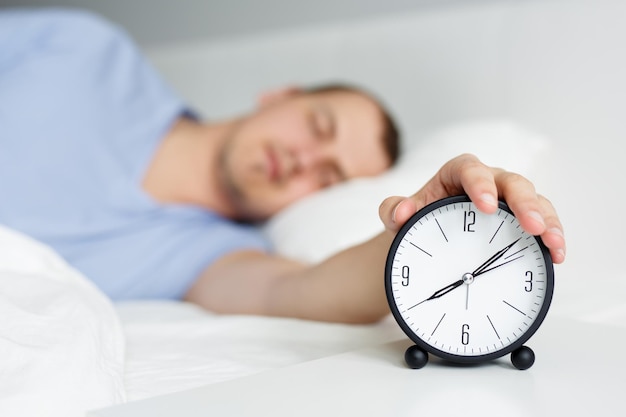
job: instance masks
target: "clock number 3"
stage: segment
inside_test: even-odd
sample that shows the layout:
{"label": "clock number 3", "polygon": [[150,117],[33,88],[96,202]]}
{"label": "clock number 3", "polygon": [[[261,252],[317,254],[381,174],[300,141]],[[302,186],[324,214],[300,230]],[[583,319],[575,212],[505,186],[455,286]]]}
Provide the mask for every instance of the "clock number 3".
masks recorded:
{"label": "clock number 3", "polygon": [[474,228],[473,227],[475,223],[475,218],[476,214],[475,212],[470,210],[471,211],[465,211],[464,214],[464,226],[463,231],[466,232],[475,232]]}
{"label": "clock number 3", "polygon": [[527,278],[525,287],[525,291],[527,292],[531,292],[533,287],[533,275],[532,271],[526,271],[525,275]]}

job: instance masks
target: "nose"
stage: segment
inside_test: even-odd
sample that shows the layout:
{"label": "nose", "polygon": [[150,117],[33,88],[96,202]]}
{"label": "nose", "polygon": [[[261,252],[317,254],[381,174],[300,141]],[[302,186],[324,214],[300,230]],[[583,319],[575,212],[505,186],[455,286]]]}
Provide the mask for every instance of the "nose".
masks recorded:
{"label": "nose", "polygon": [[298,150],[294,153],[294,162],[296,167],[296,171],[301,172],[307,172],[314,171],[319,167],[326,163],[331,157],[330,150],[325,147],[319,146],[308,146],[310,147],[305,147]]}
{"label": "nose", "polygon": [[295,153],[294,157],[296,166],[299,171],[307,171],[312,169],[318,162],[320,158],[319,154],[316,150],[309,148],[304,148],[306,149],[301,149]]}

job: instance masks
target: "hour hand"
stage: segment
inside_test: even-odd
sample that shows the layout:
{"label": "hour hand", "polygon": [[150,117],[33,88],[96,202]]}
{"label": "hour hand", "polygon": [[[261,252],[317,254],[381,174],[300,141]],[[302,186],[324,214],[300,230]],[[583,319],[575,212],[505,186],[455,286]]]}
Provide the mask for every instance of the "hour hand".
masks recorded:
{"label": "hour hand", "polygon": [[420,305],[421,304],[427,301],[435,299],[440,297],[450,292],[463,284],[465,282],[461,279],[449,285],[440,289],[432,294],[431,296],[416,304],[411,307],[408,308],[409,310]]}

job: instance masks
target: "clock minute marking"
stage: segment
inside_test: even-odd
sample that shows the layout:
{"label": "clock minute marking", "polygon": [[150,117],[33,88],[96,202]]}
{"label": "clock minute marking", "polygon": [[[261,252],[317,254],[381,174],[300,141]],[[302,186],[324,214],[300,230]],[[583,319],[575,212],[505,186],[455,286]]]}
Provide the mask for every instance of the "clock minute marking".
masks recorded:
{"label": "clock minute marking", "polygon": [[447,241],[445,242],[449,242],[447,237],[437,218],[435,218],[435,221],[444,238]]}
{"label": "clock minute marking", "polygon": [[409,241],[409,245],[410,244],[422,252],[430,257],[432,257],[432,254],[431,254],[425,250],[418,246],[412,242]]}
{"label": "clock minute marking", "polygon": [[489,315],[486,315],[487,319],[488,320],[498,339],[500,339],[500,336],[495,327]]}
{"label": "clock minute marking", "polygon": [[518,308],[514,306],[505,300],[502,300],[504,304],[505,304],[523,315],[530,317],[527,314]]}
{"label": "clock minute marking", "polygon": [[439,327],[444,318],[445,318],[446,314],[445,312],[435,327],[431,334],[431,338],[433,336]]}

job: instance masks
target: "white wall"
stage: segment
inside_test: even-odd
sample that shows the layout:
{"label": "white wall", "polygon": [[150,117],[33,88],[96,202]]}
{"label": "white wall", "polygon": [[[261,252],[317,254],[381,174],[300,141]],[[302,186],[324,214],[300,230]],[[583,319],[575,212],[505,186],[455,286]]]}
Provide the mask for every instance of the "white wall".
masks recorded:
{"label": "white wall", "polygon": [[625,35],[622,23],[626,14],[623,3],[617,0],[547,0],[542,2],[501,2],[422,10],[397,16],[389,15],[344,23],[328,24],[235,38],[180,43],[147,49],[154,62],[191,102],[209,117],[218,117],[246,109],[261,90],[286,83],[310,83],[338,79],[353,81],[370,87],[390,103],[409,132],[415,134],[452,121],[480,117],[512,117],[551,135],[586,138],[592,135],[605,135],[617,139],[624,133],[621,115],[626,103],[626,76]]}
{"label": "white wall", "polygon": [[568,262],[558,269],[557,299],[568,300],[567,308],[621,308],[623,294],[602,294],[592,288],[592,283],[608,288],[623,288],[623,264],[626,200],[623,190],[626,122],[626,2],[619,0],[547,0],[539,2],[499,2],[462,5],[452,8],[431,8],[395,16],[383,16],[345,23],[336,23],[230,39],[200,41],[149,49],[149,55],[166,76],[198,108],[208,116],[216,118],[249,109],[258,91],[287,82],[306,83],[337,79],[352,80],[372,88],[388,102],[400,120],[408,142],[416,143],[431,129],[470,119],[508,118],[546,136],[549,144],[531,178],[539,190],[554,202],[564,223],[568,242]]}
{"label": "white wall", "polygon": [[98,0],[0,0],[0,6],[64,6],[85,8],[95,11],[124,26],[142,46],[149,46],[200,39],[211,39],[244,36],[290,28],[303,27],[327,23],[343,22],[380,15],[401,13],[433,7],[447,7],[462,3],[509,2],[517,0],[315,0],[311,1],[295,0]]}
{"label": "white wall", "polygon": [[[337,79],[358,82],[380,94],[400,120],[409,143],[418,141],[430,130],[459,121],[480,118],[509,118],[545,135],[551,144],[534,179],[539,191],[550,197],[561,215],[569,241],[569,260],[559,271],[559,296],[581,297],[580,309],[588,306],[595,291],[588,286],[595,281],[609,290],[624,281],[623,261],[626,203],[623,169],[626,129],[626,2],[620,0],[545,0],[541,1],[492,1],[456,2],[450,7],[421,6],[414,10],[400,9],[383,14],[373,10],[368,16],[323,21],[311,20],[301,28],[288,25],[250,32],[179,40],[146,39],[148,56],[189,102],[209,118],[228,116],[250,108],[260,90],[288,83],[313,83]],[[123,17],[138,22],[145,14],[146,22],[165,11],[133,9],[136,0],[121,8],[122,0],[114,0],[116,13],[124,9]],[[325,0],[319,8],[337,5],[337,11],[354,3],[343,0]],[[174,29],[156,25],[151,30],[165,34]],[[237,9],[221,0],[218,7]],[[615,294],[616,303],[623,303],[621,294]],[[307,7],[291,11],[309,13]],[[398,8],[409,4],[398,1]],[[0,0],[1,4],[18,0]],[[170,2],[180,7],[184,2]]]}

